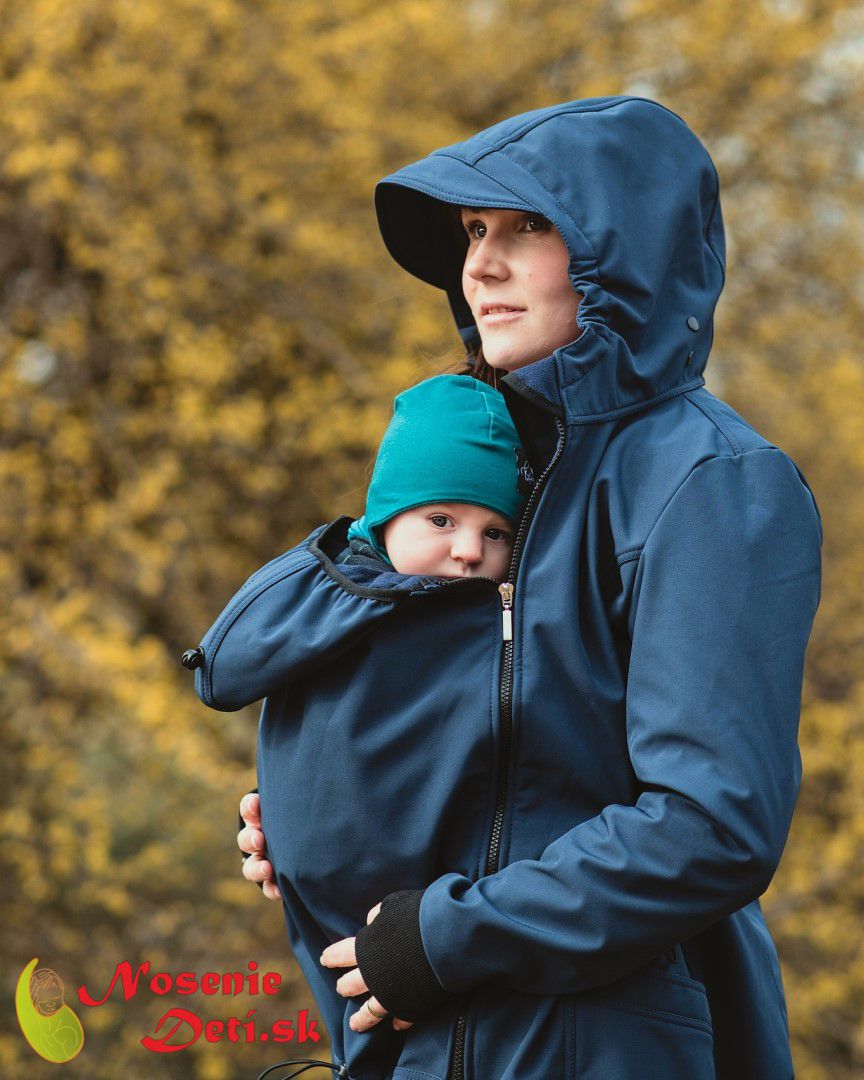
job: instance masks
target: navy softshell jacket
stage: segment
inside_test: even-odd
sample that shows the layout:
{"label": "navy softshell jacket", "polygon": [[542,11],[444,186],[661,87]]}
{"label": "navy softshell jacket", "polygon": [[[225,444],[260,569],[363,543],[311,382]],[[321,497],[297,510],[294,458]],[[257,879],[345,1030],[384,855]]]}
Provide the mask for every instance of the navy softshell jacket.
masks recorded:
{"label": "navy softshell jacket", "polygon": [[[442,203],[532,210],[551,220],[569,247],[572,286],[582,295],[579,339],[503,377],[502,389],[528,456],[534,481],[510,565],[512,638],[505,633],[505,594],[493,580],[408,577],[381,566],[338,564],[351,518],[333,520],[253,574],[203,637],[195,688],[207,706],[233,711],[264,697],[257,757],[264,829],[293,949],[332,1038],[333,1063],[351,1080],[787,1080],[794,1075],[780,967],[759,903],[783,853],[802,775],[797,739],[805,650],[820,596],[822,525],[814,497],[794,461],[703,385],[716,305],[724,280],[724,242],[717,174],[703,146],[679,116],[646,98],[613,97],[570,102],[516,116],[401,169],[378,183],[375,206],[386,247],[405,270],[446,291],[462,339],[469,345],[477,333],[459,281],[467,241],[442,213]],[[347,969],[322,968],[321,948],[364,927],[368,910],[387,895],[408,891],[381,908],[367,982],[397,1017],[430,971],[444,998],[404,1033],[385,1022],[362,1034],[347,1025],[367,996],[340,997],[334,983]]]}

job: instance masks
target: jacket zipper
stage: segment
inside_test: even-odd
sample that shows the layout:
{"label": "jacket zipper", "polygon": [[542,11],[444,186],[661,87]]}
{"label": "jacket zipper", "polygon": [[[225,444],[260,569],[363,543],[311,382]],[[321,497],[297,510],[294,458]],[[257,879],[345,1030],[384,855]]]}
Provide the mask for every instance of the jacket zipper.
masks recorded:
{"label": "jacket zipper", "polygon": [[[502,644],[504,652],[502,661],[499,694],[501,718],[501,745],[496,793],[496,805],[486,862],[486,875],[495,873],[498,868],[509,765],[512,724],[512,697],[513,651],[512,618],[516,576],[527,532],[542,491],[550,473],[562,453],[565,442],[565,425],[557,415],[554,420],[558,431],[558,440],[554,454],[532,489],[521,520],[506,581],[498,585],[502,606]],[[466,1015],[464,1011],[457,1019],[448,1080],[465,1080],[464,1062]]]}

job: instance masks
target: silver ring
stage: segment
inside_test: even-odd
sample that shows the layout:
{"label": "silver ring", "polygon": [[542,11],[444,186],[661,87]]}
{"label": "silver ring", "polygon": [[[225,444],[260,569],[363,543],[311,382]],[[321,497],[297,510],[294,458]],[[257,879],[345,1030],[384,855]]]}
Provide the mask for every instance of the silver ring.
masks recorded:
{"label": "silver ring", "polygon": [[389,1016],[389,1012],[380,1013],[376,1012],[372,1007],[370,1003],[371,999],[367,999],[366,1003],[365,1003],[370,1013],[375,1017],[380,1020],[385,1019]]}

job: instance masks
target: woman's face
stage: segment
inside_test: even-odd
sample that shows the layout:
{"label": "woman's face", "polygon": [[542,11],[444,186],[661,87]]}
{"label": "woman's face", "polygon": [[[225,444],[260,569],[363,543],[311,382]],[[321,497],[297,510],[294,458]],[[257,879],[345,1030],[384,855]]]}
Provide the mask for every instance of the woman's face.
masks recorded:
{"label": "woman's face", "polygon": [[[576,318],[581,295],[574,290],[568,275],[569,254],[562,237],[553,224],[538,214],[506,209],[461,207],[460,212],[469,243],[462,274],[462,288],[480,333],[485,360],[491,367],[512,370],[550,355],[555,349],[576,339],[582,333]],[[486,312],[489,305],[513,309],[509,312]]]}

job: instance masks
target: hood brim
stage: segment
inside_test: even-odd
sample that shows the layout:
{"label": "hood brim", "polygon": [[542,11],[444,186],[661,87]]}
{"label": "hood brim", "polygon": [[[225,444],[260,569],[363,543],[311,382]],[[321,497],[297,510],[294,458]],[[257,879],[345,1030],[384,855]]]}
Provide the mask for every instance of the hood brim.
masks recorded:
{"label": "hood brim", "polygon": [[451,220],[449,207],[465,205],[510,209],[538,213],[538,207],[527,202],[502,184],[455,157],[439,153],[420,163],[400,169],[397,179],[383,178],[375,187],[375,205],[379,228],[387,250],[399,265],[416,277],[446,291],[459,333],[467,346],[479,338],[473,316],[462,292],[461,269],[467,249],[467,235]]}

